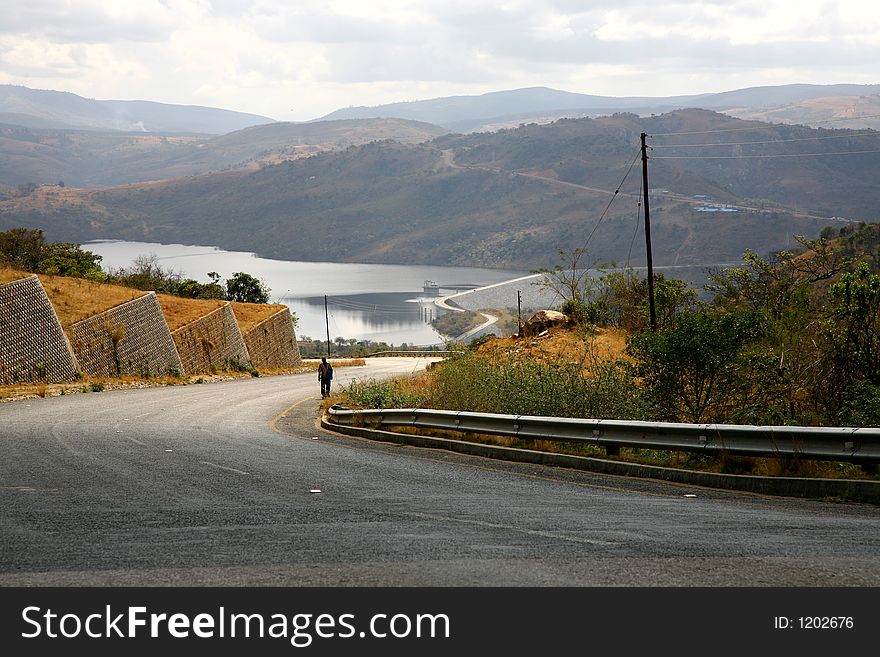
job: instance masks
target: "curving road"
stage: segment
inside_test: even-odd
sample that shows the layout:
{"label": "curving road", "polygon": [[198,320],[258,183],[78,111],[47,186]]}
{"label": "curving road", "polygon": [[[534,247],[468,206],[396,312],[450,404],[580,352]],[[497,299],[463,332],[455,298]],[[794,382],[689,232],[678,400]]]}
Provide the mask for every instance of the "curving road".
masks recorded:
{"label": "curving road", "polygon": [[[83,394],[0,404],[0,585],[689,585],[877,586],[880,582],[880,510],[875,507],[777,499],[500,462],[340,437],[315,429],[317,382],[311,374],[209,384]],[[337,369],[338,385],[355,376],[384,376],[423,367],[425,361],[393,358],[371,361],[366,368]]]}

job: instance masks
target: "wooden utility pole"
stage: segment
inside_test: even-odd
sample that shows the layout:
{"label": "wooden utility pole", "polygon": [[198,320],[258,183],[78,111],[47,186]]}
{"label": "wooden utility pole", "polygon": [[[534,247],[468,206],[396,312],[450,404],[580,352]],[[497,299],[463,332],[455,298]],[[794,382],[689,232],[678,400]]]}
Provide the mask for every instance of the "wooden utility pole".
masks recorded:
{"label": "wooden utility pole", "polygon": [[641,135],[641,145],[643,176],[643,194],[644,200],[647,276],[649,300],[649,310],[650,324],[652,332],[657,332],[657,324],[655,307],[654,288],[654,282],[650,228],[649,192],[648,177],[648,162],[646,140],[647,134],[643,132]]}
{"label": "wooden utility pole", "polygon": [[522,337],[523,325],[522,327],[521,308],[521,291],[517,289],[517,296],[518,318],[518,337]]}
{"label": "wooden utility pole", "polygon": [[326,329],[327,351],[327,357],[330,358],[330,343],[329,324],[328,303],[328,299],[327,295],[324,295],[325,317]]}

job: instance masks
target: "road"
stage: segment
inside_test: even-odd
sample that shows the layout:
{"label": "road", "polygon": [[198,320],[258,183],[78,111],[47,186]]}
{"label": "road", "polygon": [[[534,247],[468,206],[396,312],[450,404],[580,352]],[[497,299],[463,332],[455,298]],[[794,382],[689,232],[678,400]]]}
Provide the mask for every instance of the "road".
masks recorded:
{"label": "road", "polygon": [[[464,165],[456,163],[454,149],[441,150],[440,166],[448,168],[481,170],[499,174],[505,174],[538,180],[553,185],[576,189],[596,194],[625,196],[634,199],[640,199],[640,194],[574,183],[542,175],[525,170],[510,170],[490,164],[470,164]],[[767,202],[757,206],[727,203],[722,203],[724,207],[750,212],[761,212],[773,210],[787,212],[797,217],[830,221],[838,221],[842,223],[851,223],[855,221],[839,217],[831,217],[816,215],[797,208],[790,208],[781,204]],[[668,191],[662,192],[653,189],[650,194],[651,198],[664,199],[675,202],[698,206],[711,205],[716,202],[705,199],[696,199],[683,194]]]}
{"label": "road", "polygon": [[[740,585],[877,586],[880,582],[880,509],[870,506],[772,498],[489,460],[336,436],[316,429],[317,380],[310,374],[207,384],[81,394],[0,404],[0,585],[567,585]],[[419,367],[411,358],[372,359],[365,368],[338,368],[336,386],[355,376],[385,376]]]}

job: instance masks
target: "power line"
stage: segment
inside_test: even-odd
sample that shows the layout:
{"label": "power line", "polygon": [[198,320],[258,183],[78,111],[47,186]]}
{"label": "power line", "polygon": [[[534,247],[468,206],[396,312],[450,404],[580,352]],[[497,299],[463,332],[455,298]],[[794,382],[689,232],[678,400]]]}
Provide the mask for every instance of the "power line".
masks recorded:
{"label": "power line", "polygon": [[768,140],[744,142],[710,143],[692,144],[669,144],[653,145],[651,149],[680,148],[711,147],[769,144],[837,139],[854,138],[869,136],[880,136],[880,132],[876,131],[871,131],[853,134],[799,138]]}
{"label": "power line", "polygon": [[671,136],[689,135],[710,134],[745,131],[766,130],[772,126],[767,124],[763,124],[760,126],[723,129],[700,131],[696,131],[652,134],[651,138]]}
{"label": "power line", "polygon": [[385,311],[390,312],[408,313],[409,311],[399,306],[395,306],[350,300],[338,297],[328,297],[328,300],[332,303],[343,308],[348,309]]}
{"label": "power line", "polygon": [[640,186],[637,210],[636,220],[627,258],[627,267],[631,266],[630,265],[630,260],[633,247],[638,231],[639,226],[641,222],[642,195],[643,191]]}
{"label": "power line", "polygon": [[868,150],[816,153],[782,154],[748,155],[733,155],[721,156],[701,155],[663,156],[655,156],[651,158],[656,160],[663,159],[747,159],[770,158],[785,158],[808,157],[815,157],[841,155],[864,154],[880,153],[880,149]]}
{"label": "power line", "polygon": [[612,196],[586,240],[582,248],[585,251],[591,240],[617,196],[631,171],[640,154],[640,149],[638,149],[621,181],[615,190]]}

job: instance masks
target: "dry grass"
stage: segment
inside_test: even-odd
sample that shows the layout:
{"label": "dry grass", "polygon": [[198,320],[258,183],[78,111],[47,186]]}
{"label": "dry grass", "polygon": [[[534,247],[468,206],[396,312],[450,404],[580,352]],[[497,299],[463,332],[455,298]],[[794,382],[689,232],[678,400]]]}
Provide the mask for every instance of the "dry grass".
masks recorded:
{"label": "dry grass", "polygon": [[[109,309],[147,294],[147,292],[127,287],[75,278],[40,274],[39,277],[66,333],[70,334],[69,330],[72,324],[101,313]],[[222,306],[224,302],[219,300],[188,299],[164,294],[157,294],[158,299],[167,323],[172,331],[200,318]],[[30,276],[31,274],[8,268],[1,268],[0,273],[0,284]],[[285,306],[276,306],[274,311],[264,311],[267,317]],[[243,304],[249,306],[259,304]]]}
{"label": "dry grass", "polygon": [[257,325],[280,311],[284,310],[287,306],[280,304],[262,304],[238,302],[232,303],[234,313],[242,334],[245,335]]}
{"label": "dry grass", "polygon": [[492,339],[479,347],[478,352],[486,356],[503,355],[532,358],[540,362],[562,358],[571,362],[583,362],[586,369],[599,362],[626,358],[625,351],[627,332],[620,329],[610,328],[597,328],[593,335],[560,327],[555,327],[548,330],[547,335],[521,338],[513,337]]}
{"label": "dry grass", "polygon": [[157,295],[163,313],[171,331],[175,330],[208,314],[221,307],[226,302],[219,300],[187,299],[164,294]]}
{"label": "dry grass", "polygon": [[19,271],[3,265],[0,265],[0,284],[8,283],[29,276],[30,274]]}
{"label": "dry grass", "polygon": [[[133,299],[143,296],[144,292],[126,287],[93,282],[82,279],[40,274],[39,278],[51,303],[54,307],[64,330],[69,334],[70,325]],[[18,279],[31,275],[23,272],[18,272]]]}

